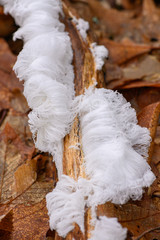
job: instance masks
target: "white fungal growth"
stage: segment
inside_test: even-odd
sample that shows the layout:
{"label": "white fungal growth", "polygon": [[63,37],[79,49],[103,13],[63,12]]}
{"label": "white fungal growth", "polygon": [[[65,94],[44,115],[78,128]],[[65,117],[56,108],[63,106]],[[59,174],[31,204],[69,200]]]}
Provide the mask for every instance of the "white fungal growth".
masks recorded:
{"label": "white fungal growth", "polygon": [[143,188],[151,185],[155,178],[154,174],[151,171],[150,167],[146,161],[147,153],[150,142],[150,138],[148,129],[139,127],[137,124],[136,112],[126,101],[121,94],[118,93],[111,90],[89,88],[85,93],[85,95],[80,97],[75,100],[78,104],[77,109],[80,115],[82,132],[82,143],[85,159],[85,167],[88,177],[90,178],[89,183],[91,184],[92,192],[88,197],[88,202],[90,206],[94,206],[105,203],[107,200],[117,204],[122,204],[126,202],[131,198],[136,201],[141,198],[143,192]]}
{"label": "white fungal growth", "polygon": [[19,79],[24,81],[24,94],[32,111],[29,115],[29,122],[36,146],[40,151],[47,151],[53,155],[58,171],[60,177],[62,173],[63,137],[69,132],[73,119],[71,108],[71,104],[74,97],[74,86],[73,82],[74,78],[74,73],[72,64],[72,58],[73,56],[70,39],[67,32],[64,31],[64,25],[59,20],[59,14],[62,14],[62,8],[60,0],[51,0],[19,0],[9,1],[3,0],[5,11],[10,13],[14,18],[17,24],[21,26],[14,35],[14,39],[19,38],[23,39],[24,45],[23,49],[17,59],[14,69]]}
{"label": "white fungal growth", "polygon": [[104,65],[104,59],[108,57],[108,52],[107,48],[102,45],[97,45],[96,43],[92,43],[91,46],[91,51],[94,57],[96,65],[96,70],[101,70],[103,65]]}
{"label": "white fungal growth", "polygon": [[[34,19],[34,23],[35,22],[38,20],[40,23],[41,24],[44,20],[46,21],[48,15],[52,16],[54,20],[53,23],[55,25],[54,23],[56,22],[59,24],[57,20],[59,17],[59,13],[63,15],[61,1],[57,0],[45,0],[47,1],[41,0],[1,0],[1,1],[4,6],[4,10],[6,14],[7,13],[11,14],[14,18],[17,25],[22,26],[29,22],[30,22],[30,18],[33,22],[33,19],[32,19],[35,15],[38,18]],[[42,18],[46,15],[46,19]]]}
{"label": "white fungal growth", "polygon": [[[93,187],[91,181],[81,178],[76,181],[66,175],[62,175],[61,180],[57,184],[56,188],[50,193],[46,197],[47,202],[47,206],[50,218],[50,228],[56,230],[61,237],[66,237],[67,233],[74,229],[74,223],[78,224],[83,234],[84,232],[84,211],[85,205],[91,206],[92,220],[91,225],[95,228],[92,232],[92,236],[90,240],[106,240],[110,239],[117,240],[125,240],[126,236],[127,229],[123,229],[119,223],[118,223],[116,218],[100,217],[98,221],[96,217],[95,205],[93,206],[89,205],[88,198],[91,193],[92,195]],[[115,237],[119,236],[119,238]]]}
{"label": "white fungal growth", "polygon": [[94,229],[91,234],[91,238],[88,240],[125,240],[126,238],[127,230],[126,228],[122,228],[120,224],[118,223],[116,218],[108,218],[104,216],[100,216],[99,219],[96,220],[96,224]]}
{"label": "white fungal growth", "polygon": [[89,29],[89,23],[86,21],[80,18],[78,19],[74,17],[73,17],[72,21],[75,23],[76,27],[80,34],[84,41],[85,39],[86,41],[87,36],[87,32]]}
{"label": "white fungal growth", "polygon": [[56,230],[60,236],[65,237],[68,233],[74,229],[74,223],[78,224],[82,232],[84,233],[84,209],[85,205],[84,196],[82,195],[82,191],[78,188],[78,183],[68,176],[64,175],[63,174],[61,180],[57,183],[56,188],[51,193],[47,194],[46,198],[47,202],[47,206],[50,218],[50,228]]}

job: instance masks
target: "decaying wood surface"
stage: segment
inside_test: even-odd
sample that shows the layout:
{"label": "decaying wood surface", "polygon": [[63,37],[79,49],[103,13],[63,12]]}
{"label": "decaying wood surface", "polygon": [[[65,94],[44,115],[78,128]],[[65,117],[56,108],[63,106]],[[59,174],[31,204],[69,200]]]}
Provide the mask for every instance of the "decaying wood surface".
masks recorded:
{"label": "decaying wood surface", "polygon": [[[77,96],[84,93],[85,89],[94,84],[95,80],[98,81],[98,74],[95,68],[95,64],[93,56],[90,49],[90,44],[92,43],[89,37],[84,41],[77,30],[75,26],[70,19],[73,17],[71,10],[64,3],[64,11],[66,15],[66,30],[69,32],[71,40],[74,53],[74,61],[73,59],[75,74],[75,92]],[[80,122],[78,115],[73,124],[70,134],[65,137],[64,146],[63,173],[77,180],[79,176],[80,177],[86,178],[84,166],[84,157],[82,149],[81,139]],[[72,238],[83,240],[88,239],[90,235],[90,223],[89,225],[90,217],[90,210],[86,208],[85,223],[85,234],[83,235],[80,231],[79,227],[76,224],[74,231],[68,234],[66,238],[68,240],[72,240]],[[70,146],[79,146],[80,143],[79,151],[74,148],[70,148]],[[57,239],[59,238],[54,238]]]}

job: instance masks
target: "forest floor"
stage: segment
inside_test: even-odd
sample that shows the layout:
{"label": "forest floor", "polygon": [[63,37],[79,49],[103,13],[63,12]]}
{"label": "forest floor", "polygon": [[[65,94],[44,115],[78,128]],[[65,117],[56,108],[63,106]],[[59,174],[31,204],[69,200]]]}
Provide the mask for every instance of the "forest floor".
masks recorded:
{"label": "forest floor", "polygon": [[[149,128],[153,140],[149,152],[149,162],[156,177],[155,181],[150,188],[146,190],[141,201],[129,201],[126,205],[112,207],[109,211],[110,216],[118,217],[120,223],[124,226],[128,228],[128,240],[160,240],[160,123],[159,119],[160,109],[160,6],[159,1],[147,0],[116,0],[70,0],[69,3],[79,16],[89,22],[90,26],[89,33],[93,40],[107,47],[109,51],[109,56],[103,68],[104,80],[104,86],[110,89],[117,90],[122,93],[135,109],[137,113],[139,124]],[[56,183],[57,177],[56,169],[51,157],[48,153],[39,152],[35,147],[33,142],[31,133],[28,126],[28,114],[30,110],[23,95],[23,83],[18,81],[12,69],[17,56],[23,45],[22,41],[12,42],[12,34],[17,28],[12,17],[4,15],[2,7],[0,7],[0,240],[6,240],[10,239],[19,240],[23,240],[54,239],[54,233],[49,230],[48,217],[45,199],[46,194],[51,191]]]}

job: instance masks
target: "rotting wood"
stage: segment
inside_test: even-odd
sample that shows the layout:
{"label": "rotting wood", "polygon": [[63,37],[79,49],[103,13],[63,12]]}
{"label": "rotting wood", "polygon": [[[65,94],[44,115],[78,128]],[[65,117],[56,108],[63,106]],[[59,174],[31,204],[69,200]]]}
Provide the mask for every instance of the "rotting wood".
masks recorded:
{"label": "rotting wood", "polygon": [[[92,42],[89,37],[84,41],[77,30],[74,24],[71,20],[73,16],[71,11],[67,5],[63,2],[63,7],[65,14],[65,21],[66,29],[69,33],[71,39],[74,56],[73,65],[74,63],[75,79],[75,90],[76,96],[84,93],[85,89],[94,84],[95,80],[97,81],[99,86],[102,87],[101,83],[103,82],[101,78],[102,78],[102,74],[98,73],[95,68],[95,64],[93,56],[90,50],[90,45]],[[63,170],[64,174],[68,175],[76,180],[80,177],[86,178],[84,166],[84,159],[83,152],[81,146],[81,140],[80,121],[77,115],[73,124],[70,134],[65,137],[64,144]],[[89,238],[90,232],[91,227],[89,223],[91,217],[89,209],[86,209],[85,220],[85,233],[83,236],[77,224],[73,231],[67,235],[66,240],[72,240],[73,237],[80,240],[84,240]],[[55,240],[62,239],[56,233]],[[69,146],[79,146],[79,149],[73,148]]]}

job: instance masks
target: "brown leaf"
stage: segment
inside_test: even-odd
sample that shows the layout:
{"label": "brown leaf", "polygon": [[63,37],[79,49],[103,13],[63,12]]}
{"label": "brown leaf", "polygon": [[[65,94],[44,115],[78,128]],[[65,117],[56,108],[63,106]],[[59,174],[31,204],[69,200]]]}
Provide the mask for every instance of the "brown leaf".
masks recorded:
{"label": "brown leaf", "polygon": [[[23,87],[19,82],[12,70],[12,68],[15,62],[16,58],[11,52],[6,42],[2,39],[0,39],[0,111],[3,111],[3,109],[8,109],[12,107],[16,107],[17,106],[13,106],[11,99],[15,99],[15,97],[13,93],[12,95],[12,91],[22,91]],[[28,108],[23,96],[23,101],[22,101],[18,104],[25,105],[25,107],[23,107],[24,111],[22,112],[25,112]],[[21,95],[22,97],[22,92]]]}
{"label": "brown leaf", "polygon": [[138,121],[141,127],[147,127],[150,131],[150,133],[152,140],[149,150],[149,157],[148,161],[151,162],[152,154],[153,154],[154,144],[154,140],[157,128],[158,120],[159,120],[160,110],[160,102],[158,102],[150,105],[144,108],[138,115]]}
{"label": "brown leaf", "polygon": [[123,72],[121,68],[122,67],[117,66],[119,65],[113,64],[107,61],[105,65],[105,80],[107,87],[114,82],[115,82],[114,79],[115,81],[116,79],[116,84],[118,84],[118,80],[120,80],[121,86],[123,82],[124,85],[123,78]]}
{"label": "brown leaf", "polygon": [[110,87],[114,89],[116,88],[121,89],[130,89],[134,88],[149,87],[155,87],[159,88],[160,87],[160,83],[156,83],[141,81],[142,80],[137,81],[139,80],[134,80],[127,84],[123,82],[123,84],[119,84],[118,88],[116,83],[115,85],[111,84]]}
{"label": "brown leaf", "polygon": [[[108,217],[118,217],[119,222],[121,223],[123,227],[127,227],[128,230],[132,237],[133,236],[138,236],[152,226],[153,228],[159,226],[160,217],[159,213],[160,211],[159,207],[155,203],[154,199],[152,199],[146,194],[141,201],[131,201],[126,204],[120,206],[118,205],[114,205],[110,203],[108,203],[102,206],[99,206],[97,212],[98,216],[104,215],[106,212]],[[154,239],[158,239],[159,233],[153,232],[152,231],[151,235],[149,234],[148,238],[145,239],[149,240]],[[131,239],[127,238],[127,240]]]}
{"label": "brown leaf", "polygon": [[132,9],[140,5],[140,1],[138,0],[131,1],[129,0],[122,0],[118,1],[120,2],[122,6],[126,9]]}
{"label": "brown leaf", "polygon": [[18,240],[20,239],[29,240],[35,239],[40,240],[44,240],[47,232],[49,228],[48,221],[48,217],[45,200],[43,200],[38,203],[30,206],[23,205],[25,204],[18,205],[12,209],[10,211],[2,220],[0,223],[0,232],[1,240],[11,239]]}
{"label": "brown leaf", "polygon": [[132,32],[137,35],[136,38],[132,35],[133,37],[136,41],[149,43],[152,42],[160,42],[160,28],[159,24],[160,18],[160,10],[157,8],[156,8],[153,0],[144,0],[142,4],[142,11],[141,13],[138,17],[131,20],[128,26],[128,30],[130,30],[130,34],[132,30]]}
{"label": "brown leaf", "polygon": [[4,40],[0,38],[0,70],[5,72],[9,74],[10,73],[11,73],[13,65],[14,65],[16,58],[11,52],[9,48],[7,43]]}
{"label": "brown leaf", "polygon": [[110,8],[105,6],[108,4],[103,4],[106,2],[94,0],[70,0],[70,1],[74,7],[78,12],[80,16],[89,22],[90,26],[94,32],[93,36],[101,37],[102,36],[106,36],[111,39],[113,39],[116,37],[117,33],[119,33],[123,32],[124,26],[124,21],[126,26],[129,21],[129,20],[133,18],[135,14],[135,10],[124,11],[120,11],[114,8]]}
{"label": "brown leaf", "polygon": [[[155,144],[160,145],[160,126],[157,126],[157,129],[155,139],[154,138]],[[159,124],[160,124],[160,123],[159,122]]]}
{"label": "brown leaf", "polygon": [[151,88],[140,88],[126,89],[120,90],[120,91],[127,100],[128,101],[131,103],[132,107],[134,107],[137,113],[138,114],[142,109],[151,104],[159,102],[160,98],[160,93],[159,88],[153,88],[149,87]]}
{"label": "brown leaf", "polygon": [[4,120],[7,115],[8,111],[8,109],[2,109],[0,112],[0,126],[1,126]]}
{"label": "brown leaf", "polygon": [[[160,83],[160,63],[155,56],[147,55],[143,57],[138,59],[138,61],[132,63],[127,66],[128,67],[123,68],[123,77],[125,81],[130,80],[138,79],[142,79],[145,81],[156,83]],[[147,69],[146,67],[147,65]]]}
{"label": "brown leaf", "polygon": [[[98,19],[98,23],[93,24],[93,19],[89,19],[90,25],[92,29],[98,31],[97,37],[102,36],[113,39],[119,42],[126,37],[130,38],[133,41],[137,43],[151,43],[156,46],[160,44],[160,28],[159,24],[160,16],[160,12],[159,8],[155,8],[154,0],[144,0],[143,2],[137,1],[137,5],[135,1],[132,3],[140,7],[136,8],[136,7],[129,9],[130,8],[124,9],[122,7],[121,11],[114,8],[104,8],[103,4],[99,1],[95,0],[73,0],[70,2],[80,2],[84,5],[88,4],[91,12],[90,17],[91,18],[94,16]],[[85,19],[85,13],[81,8],[79,11],[80,16]],[[128,1],[131,5],[131,1]],[[77,9],[78,11],[78,6]]]}
{"label": "brown leaf", "polygon": [[[122,89],[140,87],[148,86],[155,87],[160,87],[160,63],[156,56],[148,55],[146,55],[129,62],[126,66],[120,68],[121,74],[122,77],[120,79],[120,75],[117,79],[115,78],[111,78],[109,77],[111,76],[106,74],[105,82],[106,80],[107,86],[108,88],[115,89],[115,88]],[[111,74],[114,76],[114,73]],[[107,69],[107,64],[106,67]],[[116,78],[116,73],[115,76]]]}
{"label": "brown leaf", "polygon": [[0,5],[0,37],[5,37],[9,35],[15,31],[16,29],[16,27],[14,21],[12,17],[8,15],[6,15],[3,13],[3,9]]}
{"label": "brown leaf", "polygon": [[36,181],[37,177],[37,159],[33,159],[35,158],[28,160],[26,160],[28,161],[24,164],[18,167],[14,174],[15,187],[15,191],[17,194],[18,195],[22,193]]}
{"label": "brown leaf", "polygon": [[44,239],[49,228],[47,211],[45,207],[45,195],[52,190],[56,180],[56,170],[51,157],[47,154],[39,154],[34,146],[31,133],[28,126],[28,118],[26,113],[29,111],[25,98],[22,94],[23,86],[14,75],[12,71],[12,67],[16,59],[12,53],[4,40],[0,40],[0,108],[1,112],[0,139],[0,202],[0,239]]}
{"label": "brown leaf", "polygon": [[151,46],[142,44],[134,44],[136,43],[129,41],[131,42],[120,42],[122,43],[112,41],[107,39],[108,38],[102,38],[104,39],[100,39],[100,44],[104,45],[109,51],[109,60],[114,63],[119,64],[121,64],[137,56],[141,55],[145,53],[148,53],[152,48]]}
{"label": "brown leaf", "polygon": [[[1,194],[1,202],[8,202],[9,200],[14,198],[19,195],[19,189],[24,190],[31,185],[31,183],[26,181],[29,177],[23,180],[18,178],[22,177],[20,178],[27,177],[20,174],[25,172],[28,165],[24,165],[24,167],[22,167],[24,162],[28,160],[32,161],[31,160],[34,150],[34,146],[27,146],[22,140],[16,133],[12,127],[8,124],[6,124],[4,129],[0,136],[2,149],[4,149],[1,154],[2,154],[1,163],[4,167],[3,177],[3,181],[1,180],[2,185],[0,187],[2,189]],[[30,174],[34,174],[32,169],[30,169]],[[22,189],[23,184],[25,189]],[[32,163],[28,163],[29,165]],[[19,170],[16,169],[18,168]],[[17,181],[20,180],[19,182]],[[28,183],[29,185],[26,184]]]}
{"label": "brown leaf", "polygon": [[157,125],[159,119],[160,109],[160,102],[158,102],[147,106],[143,109],[142,110],[138,115],[138,119],[139,125],[143,127],[147,127],[150,130],[151,136],[153,139],[155,136]]}
{"label": "brown leaf", "polygon": [[160,156],[159,158],[160,154],[160,144],[156,144],[154,140],[154,149],[152,159],[152,161],[156,164],[160,163]]}

